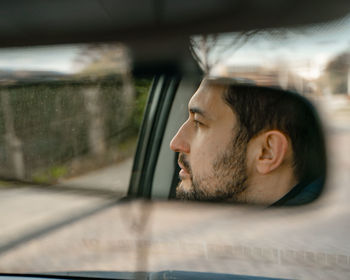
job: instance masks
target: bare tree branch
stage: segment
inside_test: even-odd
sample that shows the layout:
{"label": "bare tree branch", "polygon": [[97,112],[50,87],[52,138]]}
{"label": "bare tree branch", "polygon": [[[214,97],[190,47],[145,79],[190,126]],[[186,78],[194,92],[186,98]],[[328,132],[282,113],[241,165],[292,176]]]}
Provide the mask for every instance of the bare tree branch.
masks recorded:
{"label": "bare tree branch", "polygon": [[221,62],[228,57],[227,52],[234,53],[239,49],[249,40],[259,32],[259,30],[252,30],[239,33],[233,37],[231,41],[227,42],[223,45],[219,45],[220,39],[221,39],[219,34],[206,35],[195,37],[190,38],[190,50],[194,58],[197,62],[203,71],[207,74],[217,65]]}

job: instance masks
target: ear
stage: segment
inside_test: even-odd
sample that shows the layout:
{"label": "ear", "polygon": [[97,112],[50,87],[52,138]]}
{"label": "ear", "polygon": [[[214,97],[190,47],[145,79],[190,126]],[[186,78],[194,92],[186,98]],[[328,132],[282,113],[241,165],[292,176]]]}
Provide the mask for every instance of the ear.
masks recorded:
{"label": "ear", "polygon": [[288,140],[286,135],[281,132],[277,130],[272,130],[265,132],[258,137],[260,138],[257,147],[256,145],[257,151],[256,165],[257,171],[261,174],[267,174],[275,170],[280,167],[284,160],[285,160],[288,148]]}

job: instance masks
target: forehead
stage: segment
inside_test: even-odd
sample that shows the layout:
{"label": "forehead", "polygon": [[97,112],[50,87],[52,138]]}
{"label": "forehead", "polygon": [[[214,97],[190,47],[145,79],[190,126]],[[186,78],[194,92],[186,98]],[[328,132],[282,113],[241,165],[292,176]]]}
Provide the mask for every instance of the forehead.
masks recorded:
{"label": "forehead", "polygon": [[200,109],[211,115],[215,113],[219,114],[222,113],[229,113],[229,110],[232,114],[232,111],[228,104],[224,102],[224,93],[226,89],[225,85],[216,84],[210,81],[203,80],[201,84],[198,89],[192,97],[189,103],[189,109],[196,108]]}

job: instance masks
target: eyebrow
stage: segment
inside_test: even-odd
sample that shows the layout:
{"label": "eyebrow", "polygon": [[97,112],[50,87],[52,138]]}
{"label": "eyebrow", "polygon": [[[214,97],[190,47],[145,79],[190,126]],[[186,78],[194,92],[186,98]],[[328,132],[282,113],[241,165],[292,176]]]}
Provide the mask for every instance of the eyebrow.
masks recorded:
{"label": "eyebrow", "polygon": [[208,118],[207,114],[201,109],[197,107],[190,107],[189,110],[190,113],[194,114],[198,114],[205,118]]}

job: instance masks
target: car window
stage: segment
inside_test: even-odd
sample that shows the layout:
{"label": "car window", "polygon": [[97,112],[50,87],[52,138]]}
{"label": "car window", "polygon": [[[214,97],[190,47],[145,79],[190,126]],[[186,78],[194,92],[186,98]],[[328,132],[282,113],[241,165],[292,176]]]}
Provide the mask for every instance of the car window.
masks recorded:
{"label": "car window", "polygon": [[[127,195],[138,137],[149,93],[153,79],[152,75],[133,75],[128,50],[124,45],[116,43],[99,44],[63,45],[1,49],[0,54],[0,154],[0,209],[3,214],[0,220],[1,231],[0,238],[0,255],[4,256],[15,251],[24,244],[53,232],[109,207]],[[0,266],[0,272],[49,271],[54,268],[50,265],[45,268],[34,263],[22,270],[16,263],[4,261]]]}
{"label": "car window", "polygon": [[[131,73],[130,64],[126,48],[119,44],[96,44],[90,45],[61,46],[11,49],[3,50],[1,54],[2,69],[1,74],[1,146],[4,150],[1,154],[1,171],[0,175],[3,179],[14,180],[36,184],[60,184],[67,187],[114,192],[121,196],[126,196],[138,133],[151,82],[150,78],[134,78]],[[118,163],[121,171],[115,171]],[[52,52],[56,53],[56,58],[51,57]]]}
{"label": "car window", "polygon": [[[192,57],[175,70],[170,67],[161,67],[154,61],[141,67],[147,75],[140,75],[127,46],[114,43],[0,49],[0,195],[2,216],[0,220],[0,273],[49,273],[70,276],[142,279],[172,276],[205,278],[250,276],[317,279],[322,278],[342,278],[349,273],[350,250],[347,244],[349,161],[349,38],[348,34],[349,18],[340,21],[297,28],[257,30],[220,34],[194,34],[185,44]],[[240,199],[227,199],[221,186],[233,186],[227,178],[239,183],[248,183],[251,173],[260,175],[254,184],[260,186],[264,174],[281,187],[289,177],[287,189],[265,200]],[[178,184],[196,177],[203,194],[177,196]],[[300,172],[308,184],[299,184],[294,154],[296,148],[290,138],[301,142],[298,163],[309,162],[307,172]],[[292,135],[288,116],[295,114],[295,127],[303,127]],[[303,151],[303,139],[316,138]],[[268,107],[269,114],[256,115],[257,111]],[[270,119],[268,127],[256,125]],[[282,169],[277,179],[270,174]],[[245,124],[245,134],[237,134],[243,130],[238,124]],[[200,200],[224,203],[195,203]],[[260,189],[258,193],[265,195],[268,189]],[[261,164],[251,165],[256,158]],[[194,187],[184,183],[183,189]],[[299,207],[269,207],[274,205]],[[256,156],[245,157],[248,152]],[[200,272],[211,274],[190,274]],[[181,198],[192,200],[183,202]]]}

